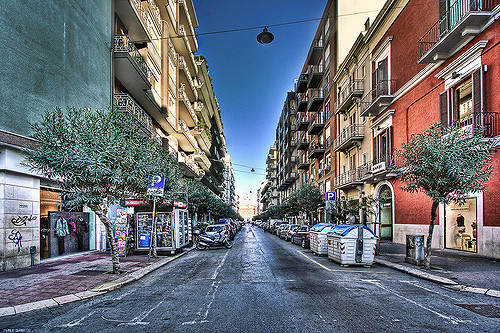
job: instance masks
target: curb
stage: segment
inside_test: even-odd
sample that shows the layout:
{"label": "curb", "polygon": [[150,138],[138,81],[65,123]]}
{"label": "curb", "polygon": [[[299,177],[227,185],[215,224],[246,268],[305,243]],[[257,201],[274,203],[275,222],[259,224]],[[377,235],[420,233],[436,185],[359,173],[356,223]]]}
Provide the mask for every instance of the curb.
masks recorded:
{"label": "curb", "polygon": [[195,247],[192,247],[178,254],[173,257],[165,258],[147,266],[130,273],[113,281],[107,282],[86,291],[57,297],[39,301],[12,306],[0,308],[0,317],[22,313],[34,310],[57,306],[94,297],[120,288],[132,282],[136,281],[155,270],[181,257],[195,249]]}
{"label": "curb", "polygon": [[492,289],[481,288],[471,287],[459,284],[455,281],[439,276],[425,272],[415,268],[408,267],[388,261],[381,259],[375,258],[373,261],[384,266],[398,270],[406,273],[413,276],[434,282],[439,284],[443,284],[445,288],[457,291],[471,292],[474,293],[488,295],[488,296],[500,298],[500,291]]}

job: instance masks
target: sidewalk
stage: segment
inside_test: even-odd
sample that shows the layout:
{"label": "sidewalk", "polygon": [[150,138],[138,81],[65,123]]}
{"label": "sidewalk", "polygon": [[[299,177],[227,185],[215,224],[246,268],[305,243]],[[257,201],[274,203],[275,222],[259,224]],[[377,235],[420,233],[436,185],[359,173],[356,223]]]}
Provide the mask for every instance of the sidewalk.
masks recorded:
{"label": "sidewalk", "polygon": [[112,267],[110,252],[89,252],[47,260],[36,266],[5,272],[0,272],[0,316],[13,314],[66,303],[92,297],[118,288],[137,279],[191,251],[194,248],[188,248],[174,256],[154,258],[148,263],[148,255],[133,255],[120,259],[121,268],[127,272],[120,275],[110,274]]}
{"label": "sidewalk", "polygon": [[448,250],[432,250],[431,257],[431,270],[427,271],[421,267],[409,264],[405,262],[405,255],[406,253],[405,244],[400,244],[388,242],[382,242],[380,245],[380,255],[376,256],[375,262],[396,269],[403,271],[412,275],[446,285],[452,289],[475,292],[497,297],[500,297],[500,260],[481,256],[476,254],[462,251]]}

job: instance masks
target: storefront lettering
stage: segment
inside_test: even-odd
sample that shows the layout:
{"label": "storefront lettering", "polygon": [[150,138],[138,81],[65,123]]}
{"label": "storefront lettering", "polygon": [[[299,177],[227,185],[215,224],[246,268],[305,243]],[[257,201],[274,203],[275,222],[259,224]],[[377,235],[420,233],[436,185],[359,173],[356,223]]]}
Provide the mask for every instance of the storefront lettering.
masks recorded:
{"label": "storefront lettering", "polygon": [[22,241],[22,235],[20,231],[13,229],[15,230],[12,230],[10,235],[8,236],[9,240],[10,240],[16,245],[18,249],[18,254],[21,250],[22,246],[21,239]]}
{"label": "storefront lettering", "polygon": [[22,216],[13,217],[10,222],[15,226],[26,226],[28,222],[29,222],[33,221],[37,219],[37,216],[33,215],[26,215]]}

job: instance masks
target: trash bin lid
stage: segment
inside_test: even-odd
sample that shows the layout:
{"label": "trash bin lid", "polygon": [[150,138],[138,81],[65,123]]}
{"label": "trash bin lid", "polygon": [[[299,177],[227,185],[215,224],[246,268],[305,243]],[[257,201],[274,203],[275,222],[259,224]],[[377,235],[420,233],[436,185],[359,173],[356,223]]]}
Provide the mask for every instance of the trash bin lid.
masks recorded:
{"label": "trash bin lid", "polygon": [[[340,236],[345,236],[349,234],[353,229],[357,229],[359,225],[335,225],[329,233],[330,234],[332,234]],[[364,225],[364,229],[369,231],[373,237],[377,237],[376,236],[371,229],[365,226]],[[366,238],[368,237],[363,237]]]}
{"label": "trash bin lid", "polygon": [[332,227],[334,225],[325,223],[319,223],[321,224],[317,224],[313,226],[310,230],[311,231],[321,232],[324,228],[328,227]]}

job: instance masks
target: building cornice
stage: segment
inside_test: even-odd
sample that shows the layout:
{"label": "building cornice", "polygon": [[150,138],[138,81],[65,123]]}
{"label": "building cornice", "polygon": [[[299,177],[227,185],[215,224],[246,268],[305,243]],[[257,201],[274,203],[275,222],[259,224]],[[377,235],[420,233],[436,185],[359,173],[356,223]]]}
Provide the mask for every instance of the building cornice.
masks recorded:
{"label": "building cornice", "polygon": [[461,67],[470,62],[480,57],[482,52],[486,46],[489,40],[481,40],[473,46],[466,51],[442,70],[434,76],[437,78],[444,79],[450,76],[456,69]]}

